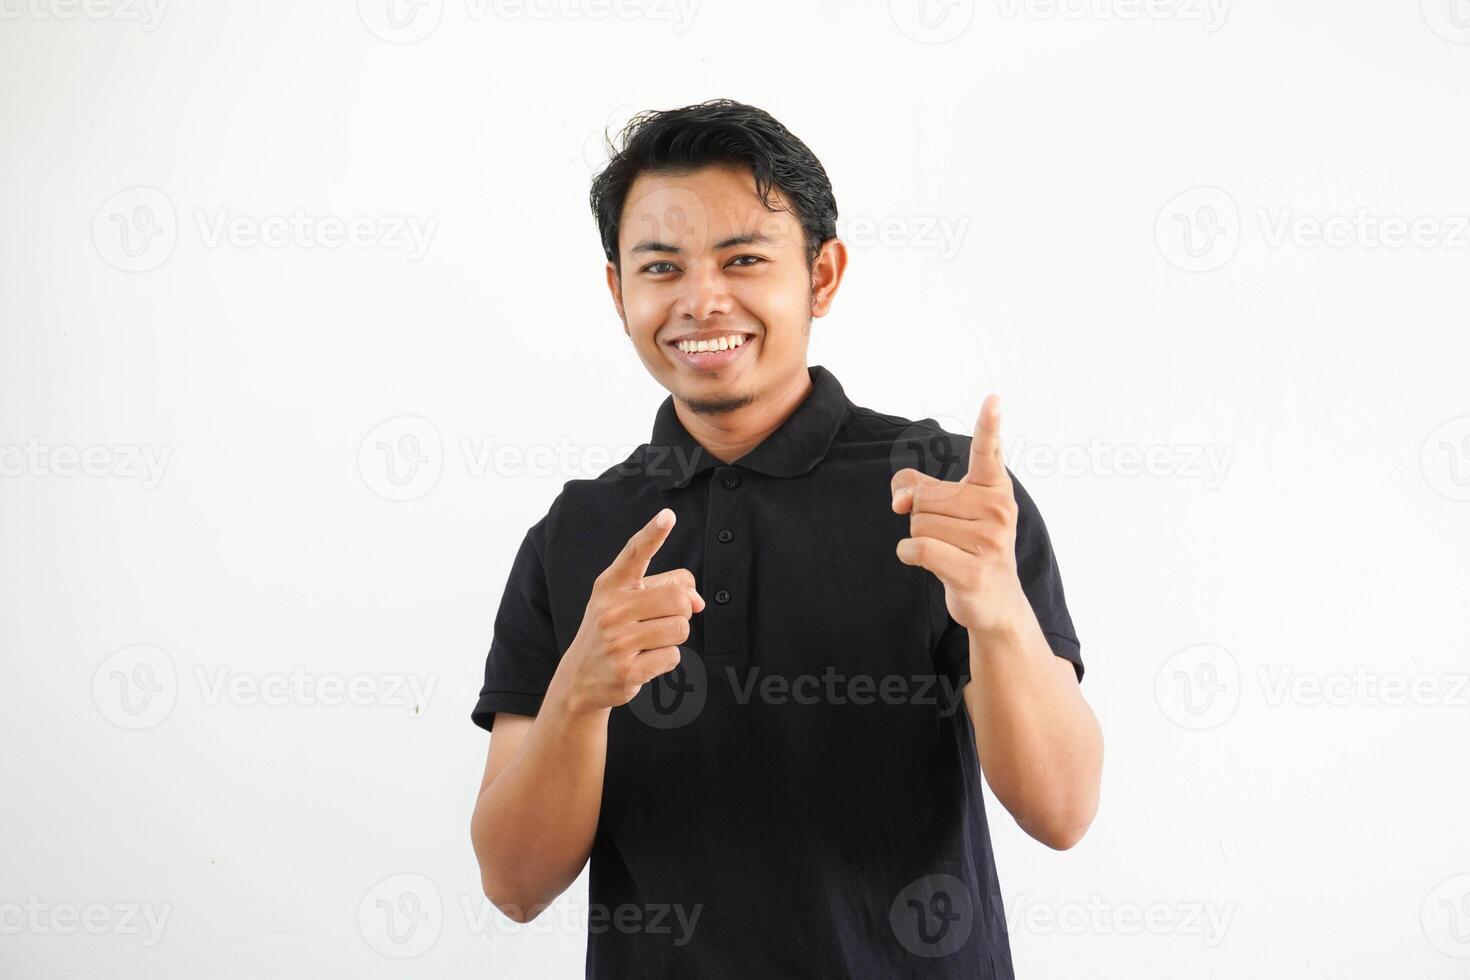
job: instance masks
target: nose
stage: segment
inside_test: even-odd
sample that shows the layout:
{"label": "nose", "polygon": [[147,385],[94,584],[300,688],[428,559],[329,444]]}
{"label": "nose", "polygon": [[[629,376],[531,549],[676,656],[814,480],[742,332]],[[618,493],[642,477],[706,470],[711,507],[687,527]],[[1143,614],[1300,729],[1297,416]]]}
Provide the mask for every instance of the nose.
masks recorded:
{"label": "nose", "polygon": [[680,281],[680,292],[675,311],[679,316],[700,321],[706,320],[717,314],[729,314],[733,308],[733,300],[728,290],[726,280],[716,262],[697,261],[692,264]]}

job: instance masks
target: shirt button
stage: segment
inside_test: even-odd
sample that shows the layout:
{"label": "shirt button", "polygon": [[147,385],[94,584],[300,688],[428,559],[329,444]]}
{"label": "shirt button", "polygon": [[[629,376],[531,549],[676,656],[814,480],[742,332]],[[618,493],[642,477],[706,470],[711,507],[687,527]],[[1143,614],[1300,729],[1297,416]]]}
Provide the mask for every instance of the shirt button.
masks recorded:
{"label": "shirt button", "polygon": [[718,540],[722,543],[729,543],[733,538],[733,533],[727,529],[723,529],[718,532]]}
{"label": "shirt button", "polygon": [[720,604],[728,603],[730,596],[729,590],[721,589],[714,594],[715,601]]}
{"label": "shirt button", "polygon": [[725,476],[723,480],[723,485],[729,489],[734,489],[740,486],[741,478],[736,475]]}

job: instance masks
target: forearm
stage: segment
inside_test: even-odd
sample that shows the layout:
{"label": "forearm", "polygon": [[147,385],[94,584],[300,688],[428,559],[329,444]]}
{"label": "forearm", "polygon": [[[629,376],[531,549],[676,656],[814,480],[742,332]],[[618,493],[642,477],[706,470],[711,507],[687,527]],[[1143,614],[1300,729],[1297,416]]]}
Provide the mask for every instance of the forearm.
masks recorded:
{"label": "forearm", "polygon": [[516,921],[529,921],[577,879],[590,854],[600,813],[606,755],[608,709],[586,710],[571,705],[555,679],[516,756],[481,793],[472,816],[472,840],[487,897]]}
{"label": "forearm", "polygon": [[1013,626],[983,638],[970,630],[970,683],[964,688],[981,766],[995,795],[1029,835],[1056,849],[1071,847],[1089,827],[1098,807],[1102,762],[1102,735],[1097,719],[1081,693],[1071,663],[1053,654],[1037,620],[1028,610]]}

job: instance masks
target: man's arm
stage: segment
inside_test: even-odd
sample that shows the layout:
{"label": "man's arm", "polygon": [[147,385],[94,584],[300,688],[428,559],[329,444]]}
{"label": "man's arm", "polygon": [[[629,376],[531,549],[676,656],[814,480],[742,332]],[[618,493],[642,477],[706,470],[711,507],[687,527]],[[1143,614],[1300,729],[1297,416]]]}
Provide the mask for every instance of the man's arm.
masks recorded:
{"label": "man's arm", "polygon": [[496,711],[486,767],[471,822],[471,836],[486,896],[513,921],[529,922],[574,881],[590,855],[600,813],[611,708],[629,702],[648,681],[679,666],[679,645],[689,638],[691,616],[705,607],[690,570],[681,568],[648,576],[647,567],[675,524],[675,513],[665,507],[630,539],[611,565],[596,578],[576,637],[559,660],[535,717]]}
{"label": "man's arm", "polygon": [[1082,838],[1098,810],[1104,744],[1100,725],[1082,694],[1072,662],[1053,653],[1029,605],[1018,623],[984,639],[970,630],[970,681],[963,689],[981,767],[993,792],[1027,834],[1054,849],[1068,849]]}
{"label": "man's arm", "polygon": [[575,881],[589,857],[599,817],[606,753],[608,710],[573,711],[562,694],[549,689],[540,712],[534,717],[497,712],[483,780],[471,821],[471,836],[486,896],[513,921],[528,922]]}
{"label": "man's arm", "polygon": [[910,515],[910,536],[897,543],[899,560],[928,569],[943,583],[949,616],[968,631],[970,680],[964,691],[981,767],[996,796],[1028,834],[1056,849],[1069,848],[1083,836],[1098,808],[1102,763],[1102,738],[1099,723],[1082,696],[1073,664],[1052,652],[1018,575],[1016,552],[1019,508],[1014,485],[1002,457],[999,433],[999,398],[991,394],[983,403],[971,443],[969,468],[960,482],[945,481],[907,467],[892,478],[893,510]]}

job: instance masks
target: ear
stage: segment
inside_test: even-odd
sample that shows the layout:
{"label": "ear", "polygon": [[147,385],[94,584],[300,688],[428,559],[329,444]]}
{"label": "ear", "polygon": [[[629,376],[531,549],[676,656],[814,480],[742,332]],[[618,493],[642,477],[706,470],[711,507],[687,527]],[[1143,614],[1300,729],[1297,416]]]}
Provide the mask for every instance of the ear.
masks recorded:
{"label": "ear", "polygon": [[618,315],[623,324],[625,334],[631,336],[628,329],[622,300],[620,279],[614,265],[609,261],[606,266],[606,275],[608,287]]}
{"label": "ear", "polygon": [[811,316],[816,317],[825,316],[829,311],[833,302],[847,263],[847,253],[844,243],[839,239],[834,237],[823,244],[820,251],[813,264],[812,273],[812,301]]}

